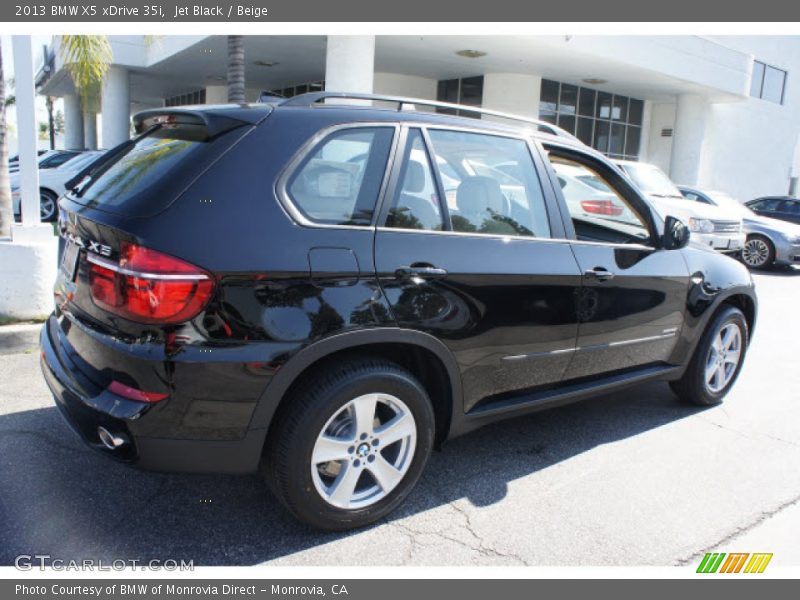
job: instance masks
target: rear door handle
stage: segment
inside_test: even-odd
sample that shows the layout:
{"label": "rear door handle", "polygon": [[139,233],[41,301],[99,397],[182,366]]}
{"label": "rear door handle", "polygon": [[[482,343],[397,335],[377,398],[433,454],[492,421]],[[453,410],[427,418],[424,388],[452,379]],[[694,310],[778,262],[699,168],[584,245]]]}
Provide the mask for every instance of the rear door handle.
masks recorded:
{"label": "rear door handle", "polygon": [[440,279],[446,277],[448,273],[445,269],[432,266],[433,265],[413,265],[400,267],[395,270],[395,276],[399,279],[409,279],[414,277],[418,277],[424,279]]}
{"label": "rear door handle", "polygon": [[591,278],[601,282],[609,280],[614,278],[615,274],[609,271],[602,267],[596,267],[593,269],[591,269],[584,272],[584,276],[587,278]]}

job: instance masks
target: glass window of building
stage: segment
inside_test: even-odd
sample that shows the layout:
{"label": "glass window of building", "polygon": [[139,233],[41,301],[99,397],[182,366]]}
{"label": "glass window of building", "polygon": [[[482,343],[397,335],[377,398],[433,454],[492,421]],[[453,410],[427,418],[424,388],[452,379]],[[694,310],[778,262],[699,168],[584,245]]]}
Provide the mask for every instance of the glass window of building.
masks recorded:
{"label": "glass window of building", "polygon": [[783,104],[787,76],[787,72],[759,61],[754,61],[752,74],[750,96],[779,104]]}
{"label": "glass window of building", "polygon": [[542,79],[539,119],[558,125],[588,145],[613,158],[637,160],[639,155],[644,102],[639,99],[546,79]]}
{"label": "glass window of building", "polygon": [[[445,80],[438,82],[437,91],[437,101],[478,107],[482,106],[483,88],[484,79],[482,75],[473,77]],[[437,108],[437,112],[475,118],[480,118],[479,114],[468,111],[464,111],[453,109],[441,108]]]}

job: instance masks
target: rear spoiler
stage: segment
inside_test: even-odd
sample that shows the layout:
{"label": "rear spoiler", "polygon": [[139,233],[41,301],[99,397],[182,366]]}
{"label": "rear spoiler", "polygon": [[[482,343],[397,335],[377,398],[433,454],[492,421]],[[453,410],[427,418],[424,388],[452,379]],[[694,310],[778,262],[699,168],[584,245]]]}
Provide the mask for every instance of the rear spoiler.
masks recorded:
{"label": "rear spoiler", "polygon": [[211,138],[236,128],[248,125],[256,125],[269,115],[272,110],[272,106],[265,104],[233,105],[150,109],[137,113],[133,118],[134,129],[137,134],[141,134],[153,127],[165,125],[188,125],[202,128],[206,137]]}

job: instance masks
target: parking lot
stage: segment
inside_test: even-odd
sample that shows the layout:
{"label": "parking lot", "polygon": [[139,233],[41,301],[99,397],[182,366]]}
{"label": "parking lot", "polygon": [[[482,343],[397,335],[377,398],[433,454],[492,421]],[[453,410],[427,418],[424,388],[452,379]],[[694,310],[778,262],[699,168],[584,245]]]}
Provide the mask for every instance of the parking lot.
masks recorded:
{"label": "parking lot", "polygon": [[421,482],[401,510],[372,528],[348,534],[323,534],[296,523],[273,500],[259,478],[171,475],[142,472],[113,462],[86,449],[62,421],[41,377],[32,331],[4,336],[0,351],[0,564],[12,564],[18,554],[45,554],[64,559],[185,559],[200,565],[250,565],[267,562],[288,565],[693,565],[707,551],[776,552],[772,564],[800,564],[800,555],[785,551],[786,518],[796,525],[800,498],[800,377],[796,349],[800,336],[800,270],[778,270],[756,275],[760,305],[757,329],[740,379],[722,407],[703,410],[679,405],[665,384],[652,384],[489,427],[453,441],[433,456]]}

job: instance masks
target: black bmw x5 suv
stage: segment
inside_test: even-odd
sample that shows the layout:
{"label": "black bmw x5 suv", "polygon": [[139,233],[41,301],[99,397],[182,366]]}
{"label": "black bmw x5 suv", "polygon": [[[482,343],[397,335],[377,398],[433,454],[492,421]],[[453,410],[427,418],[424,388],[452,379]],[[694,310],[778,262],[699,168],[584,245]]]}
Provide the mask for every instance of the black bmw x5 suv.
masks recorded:
{"label": "black bmw x5 suv", "polygon": [[[477,109],[406,99],[322,92],[254,105],[149,110],[134,117],[136,135],[77,176],[60,202],[59,230],[63,240],[53,313],[41,335],[43,374],[68,422],[89,445],[110,456],[153,470],[250,474],[262,468],[275,495],[293,515],[319,528],[339,530],[372,523],[397,507],[414,487],[434,446],[484,424],[647,381],[668,381],[680,399],[705,406],[721,402],[739,374],[755,321],[756,298],[750,273],[736,261],[688,243],[688,230],[674,218],[661,219],[615,165],[556,127]],[[454,108],[488,118],[451,117]],[[410,106],[432,105],[439,113]]]}

